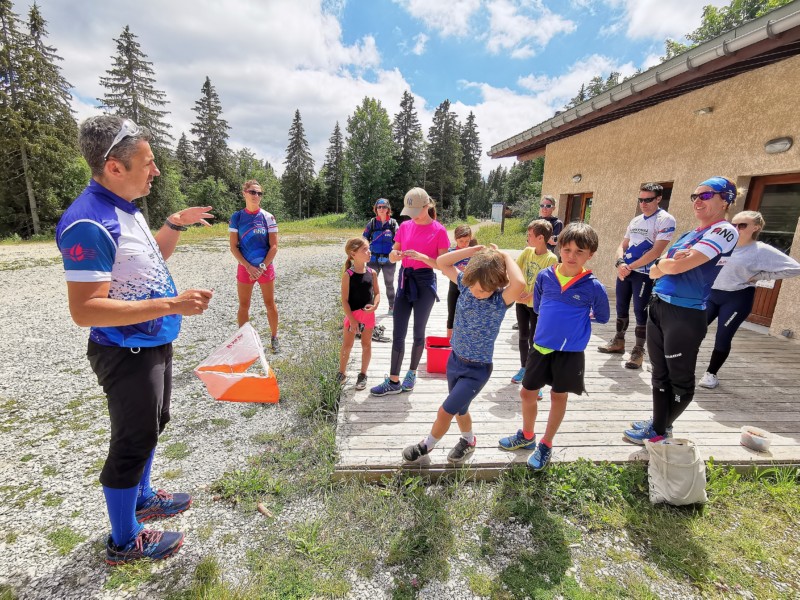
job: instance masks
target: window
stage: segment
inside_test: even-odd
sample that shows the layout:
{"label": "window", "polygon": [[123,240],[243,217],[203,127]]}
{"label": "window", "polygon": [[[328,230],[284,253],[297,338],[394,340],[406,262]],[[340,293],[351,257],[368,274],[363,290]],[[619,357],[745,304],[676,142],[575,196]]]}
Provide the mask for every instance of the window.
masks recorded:
{"label": "window", "polygon": [[567,222],[581,221],[588,223],[590,219],[593,195],[592,191],[587,193],[568,195],[565,216]]}

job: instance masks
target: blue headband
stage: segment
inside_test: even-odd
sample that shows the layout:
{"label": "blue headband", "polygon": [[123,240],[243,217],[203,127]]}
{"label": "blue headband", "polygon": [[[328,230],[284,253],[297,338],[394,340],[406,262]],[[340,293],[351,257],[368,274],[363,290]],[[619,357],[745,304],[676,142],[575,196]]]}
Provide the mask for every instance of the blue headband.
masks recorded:
{"label": "blue headband", "polygon": [[376,201],[375,206],[382,205],[387,205],[389,204],[387,200],[382,198]]}
{"label": "blue headband", "polygon": [[737,193],[737,189],[734,183],[723,177],[715,176],[699,184],[698,187],[703,186],[709,187],[716,192],[729,204],[735,200]]}

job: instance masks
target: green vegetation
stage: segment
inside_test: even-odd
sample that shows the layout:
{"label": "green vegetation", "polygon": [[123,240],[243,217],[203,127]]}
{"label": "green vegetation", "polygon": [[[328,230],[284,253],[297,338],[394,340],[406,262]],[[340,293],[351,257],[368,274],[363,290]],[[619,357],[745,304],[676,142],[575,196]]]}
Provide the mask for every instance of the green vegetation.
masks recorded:
{"label": "green vegetation", "polygon": [[527,225],[528,221],[517,218],[507,218],[505,222],[504,233],[500,232],[501,226],[497,223],[487,224],[478,229],[475,236],[479,244],[487,245],[492,243],[497,245],[500,249],[517,249],[521,250],[526,247]]}
{"label": "green vegetation", "polygon": [[184,458],[190,454],[191,450],[186,442],[176,442],[166,446],[163,451],[164,456],[172,460],[179,460]]}
{"label": "green vegetation", "polygon": [[67,527],[62,527],[48,533],[46,537],[52,543],[56,550],[61,555],[67,555],[79,544],[86,540],[86,537],[73,531]]}

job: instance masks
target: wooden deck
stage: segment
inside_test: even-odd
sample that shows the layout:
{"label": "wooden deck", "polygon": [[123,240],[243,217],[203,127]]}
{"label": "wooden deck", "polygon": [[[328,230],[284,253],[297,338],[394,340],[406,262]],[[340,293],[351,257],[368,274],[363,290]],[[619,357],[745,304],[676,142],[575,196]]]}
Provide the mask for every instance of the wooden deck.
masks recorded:
{"label": "wooden deck", "polygon": [[[698,444],[702,455],[718,462],[739,465],[766,464],[800,464],[800,344],[743,329],[736,336],[732,353],[720,374],[720,386],[714,390],[697,389],[694,401],[675,424],[675,437],[690,438]],[[352,389],[360,359],[358,340],[350,362],[350,378],[342,395],[337,428],[338,459],[335,477],[355,476],[372,479],[401,468],[440,474],[451,468],[445,457],[458,439],[458,427],[454,420],[448,433],[422,465],[403,465],[401,449],[425,437],[448,390],[444,374],[427,374],[425,354],[419,368],[416,389],[410,393],[380,397],[369,396],[369,387],[378,384],[389,370],[391,343],[374,343],[367,390],[357,392]],[[650,375],[647,359],[643,370],[626,370],[621,356],[600,354],[595,348],[613,335],[613,320],[607,325],[593,325],[593,334],[586,352],[586,386],[588,393],[582,396],[570,395],[566,416],[555,440],[553,461],[572,461],[582,456],[594,461],[624,462],[648,458],[643,448],[623,441],[622,434],[632,419],[646,418],[651,414]],[[514,433],[521,425],[519,387],[509,381],[519,367],[514,308],[508,310],[495,346],[493,376],[471,406],[478,447],[468,462],[477,478],[492,478],[511,463],[526,461],[530,451],[506,452],[496,447],[498,438]],[[768,453],[753,452],[739,444],[741,426],[757,426],[774,434]],[[442,302],[436,303],[428,324],[428,335],[445,335],[447,279],[439,275]],[[703,374],[713,346],[714,325],[701,346],[697,370],[698,381]],[[547,388],[539,405],[536,433],[543,433],[549,407]],[[392,319],[382,309],[378,319],[391,338]],[[410,336],[402,369],[408,367]],[[628,333],[628,350],[632,345],[632,331]]]}

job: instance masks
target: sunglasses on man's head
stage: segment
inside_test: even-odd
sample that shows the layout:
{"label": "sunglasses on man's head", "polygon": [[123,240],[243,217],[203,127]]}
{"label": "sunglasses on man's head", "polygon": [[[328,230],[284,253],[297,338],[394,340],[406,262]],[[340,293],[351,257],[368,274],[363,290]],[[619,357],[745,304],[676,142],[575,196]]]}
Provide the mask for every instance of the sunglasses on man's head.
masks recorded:
{"label": "sunglasses on man's head", "polygon": [[691,201],[693,202],[697,200],[707,201],[713,198],[714,196],[720,193],[713,191],[705,191],[707,192],[702,192],[698,194],[691,194],[690,197]]}
{"label": "sunglasses on man's head", "polygon": [[108,160],[111,150],[123,140],[127,137],[137,135],[141,132],[141,128],[130,119],[125,119],[119,131],[103,157],[105,162]]}
{"label": "sunglasses on man's head", "polygon": [[256,196],[261,197],[263,196],[263,191],[258,191],[250,189],[245,191],[247,192],[245,193]]}
{"label": "sunglasses on man's head", "polygon": [[656,200],[657,197],[655,195],[654,197],[646,198],[638,197],[638,202],[641,203],[649,203],[655,200]]}

